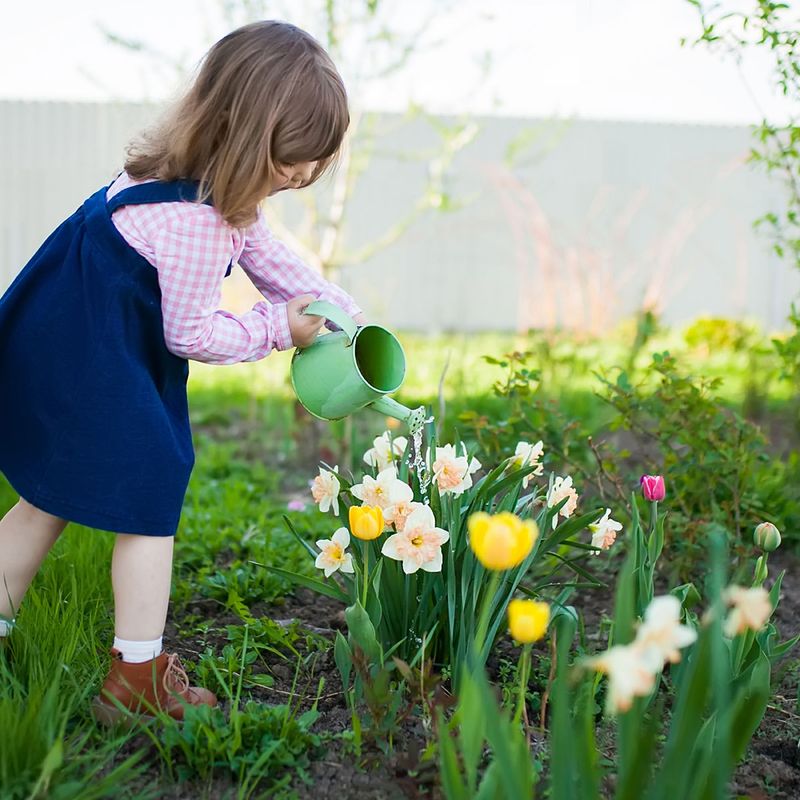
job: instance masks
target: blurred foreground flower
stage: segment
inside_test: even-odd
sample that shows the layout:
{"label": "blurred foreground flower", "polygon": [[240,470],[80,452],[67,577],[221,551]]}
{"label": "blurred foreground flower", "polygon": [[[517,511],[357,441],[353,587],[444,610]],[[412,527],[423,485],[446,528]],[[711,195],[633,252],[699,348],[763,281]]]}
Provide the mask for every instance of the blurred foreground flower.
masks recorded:
{"label": "blurred foreground flower", "polygon": [[534,471],[523,478],[522,485],[523,489],[526,489],[532,477],[542,475],[544,467],[540,462],[544,448],[542,440],[532,445],[521,440],[516,447],[514,457],[513,466],[518,469],[530,466],[536,467]]}
{"label": "blurred foreground flower", "polygon": [[753,537],[755,545],[766,552],[772,552],[778,548],[781,543],[781,536],[779,531],[775,525],[769,522],[762,522],[755,528]]}
{"label": "blurred foreground flower", "polygon": [[320,511],[325,512],[332,508],[334,514],[338,515],[339,511],[338,500],[338,495],[340,491],[340,483],[336,474],[338,471],[338,465],[333,468],[333,473],[320,467],[319,470],[319,475],[314,478],[311,487],[311,491],[313,499],[319,506]]}
{"label": "blurred foreground flower", "polygon": [[509,630],[513,638],[519,643],[527,644],[540,640],[545,634],[550,620],[550,606],[544,602],[522,599],[514,599],[509,602],[508,609]]}
{"label": "blurred foreground flower", "polygon": [[401,532],[389,536],[384,543],[381,551],[383,555],[395,560],[402,561],[404,574],[412,574],[421,569],[427,572],[441,572],[443,560],[441,546],[449,540],[449,532],[437,527],[433,512],[428,506],[420,505],[408,517]]}
{"label": "blurred foreground flower", "polygon": [[631,707],[634,697],[645,697],[651,693],[655,685],[655,677],[663,669],[665,662],[678,663],[682,657],[679,650],[691,644],[698,638],[695,630],[680,623],[681,605],[679,600],[671,595],[654,597],[645,611],[644,619],[637,631],[634,641],[627,645],[616,645],[598,656],[586,660],[586,665],[609,676],[608,710],[612,713],[625,712]]}
{"label": "blurred foreground flower", "polygon": [[665,485],[663,476],[657,475],[643,475],[640,479],[640,483],[643,495],[646,500],[653,502],[661,502],[665,497]]}
{"label": "blurred foreground flower", "polygon": [[379,471],[384,470],[403,455],[407,446],[407,438],[400,436],[392,438],[390,432],[386,431],[382,435],[375,438],[373,442],[373,447],[365,452],[363,458],[364,462],[373,467],[377,467]]}
{"label": "blurred foreground flower", "polygon": [[325,577],[329,577],[333,572],[340,570],[345,573],[354,573],[351,554],[344,552],[350,543],[350,535],[346,528],[340,527],[332,536],[330,540],[319,540],[315,543],[321,551],[315,562],[316,567],[324,570]]}
{"label": "blurred foreground flower", "polygon": [[455,447],[450,444],[435,448],[435,458],[432,465],[434,476],[440,493],[451,493],[457,497],[473,485],[472,474],[482,466],[475,458],[470,459],[467,453],[466,447],[462,442],[463,456],[458,456]]}
{"label": "blurred foreground flower", "polygon": [[725,635],[732,638],[749,630],[756,632],[762,629],[771,615],[773,610],[768,591],[762,587],[745,588],[735,585],[731,585],[725,590],[723,597],[726,603],[732,607],[723,627]]}
{"label": "blurred foreground flower", "polygon": [[632,645],[626,646],[614,646],[599,656],[589,659],[586,663],[596,670],[607,675],[609,679],[608,707],[612,714],[629,710],[635,697],[644,697],[649,695],[655,686],[655,675],[644,655],[643,651]]}
{"label": "blurred foreground flower", "polygon": [[554,480],[553,485],[548,494],[547,499],[547,506],[552,507],[556,506],[566,497],[567,501],[557,514],[553,515],[552,526],[555,529],[558,523],[558,517],[559,515],[566,519],[570,517],[576,509],[578,498],[577,492],[573,486],[571,476],[567,476],[563,478],[557,476]]}
{"label": "blurred foreground flower", "polygon": [[351,506],[349,510],[349,520],[351,532],[355,537],[366,541],[375,539],[383,532],[384,526],[383,514],[380,507],[366,505],[361,507]]}
{"label": "blurred foreground flower", "polygon": [[[609,549],[615,541],[617,533],[623,528],[622,524],[610,518],[611,510],[607,508],[604,515],[596,522],[589,525],[588,527],[592,535],[591,545],[604,550]],[[592,555],[598,555],[599,551],[594,551]]]}
{"label": "blurred foreground flower", "polygon": [[692,644],[697,638],[697,633],[693,628],[680,624],[681,603],[674,595],[665,595],[653,598],[646,610],[644,619],[637,631],[634,645],[642,651],[644,659],[655,673],[661,670],[665,662],[678,663],[681,658],[680,649]]}
{"label": "blurred foreground flower", "polygon": [[537,523],[532,520],[523,520],[508,511],[493,515],[483,512],[479,512],[470,516],[468,520],[469,544],[478,559],[488,570],[506,570],[519,565],[530,553],[539,533]]}

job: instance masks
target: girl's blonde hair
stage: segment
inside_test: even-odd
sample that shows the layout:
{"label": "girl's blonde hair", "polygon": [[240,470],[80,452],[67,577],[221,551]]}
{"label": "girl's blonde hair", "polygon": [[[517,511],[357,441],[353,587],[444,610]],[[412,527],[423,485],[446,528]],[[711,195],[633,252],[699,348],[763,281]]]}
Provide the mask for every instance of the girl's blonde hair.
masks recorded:
{"label": "girl's blonde hair", "polygon": [[340,146],[349,122],[346,91],[336,68],[322,46],[308,33],[290,24],[271,20],[248,24],[228,34],[207,52],[191,89],[173,106],[155,129],[145,133],[129,147],[125,170],[135,179],[155,178],[164,181],[187,179],[200,181],[200,200],[210,199],[228,224],[240,228],[254,221],[259,203],[268,194],[279,165],[318,161],[309,183],[315,181],[331,163]]}

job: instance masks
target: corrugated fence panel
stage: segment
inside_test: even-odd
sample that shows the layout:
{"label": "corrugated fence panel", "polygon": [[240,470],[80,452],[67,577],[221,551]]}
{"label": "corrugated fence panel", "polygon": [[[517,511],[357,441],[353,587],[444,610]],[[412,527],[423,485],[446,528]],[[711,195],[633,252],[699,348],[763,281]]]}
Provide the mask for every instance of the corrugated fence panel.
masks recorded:
{"label": "corrugated fence panel", "polygon": [[[558,325],[601,331],[644,305],[655,306],[668,322],[679,323],[704,314],[751,317],[769,326],[782,326],[791,299],[800,291],[800,274],[771,254],[767,243],[753,234],[752,220],[783,203],[779,187],[745,162],[751,136],[747,127],[569,120],[482,119],[478,135],[456,158],[445,185],[462,206],[456,212],[427,212],[396,241],[359,264],[349,263],[347,254],[378,240],[409,212],[424,190],[427,164],[409,153],[437,154],[437,135],[425,120],[387,116],[375,118],[386,130],[347,204],[343,266],[337,278],[375,319],[399,329],[472,331]],[[127,142],[157,117],[158,107],[144,104],[87,104],[0,101],[0,292],[9,284],[49,232],[93,191],[111,180],[121,167]],[[226,284],[226,305],[236,311],[258,297],[247,280],[239,273]],[[288,219],[301,220],[306,196],[285,193],[274,201]],[[510,167],[504,159],[510,142],[534,131],[533,147]],[[331,190],[323,185],[312,190],[321,197]]]}
{"label": "corrugated fence panel", "polygon": [[154,119],[158,109],[152,106],[131,104],[51,103],[0,101],[0,225],[0,289],[7,285],[35,251],[44,238],[92,192],[112,179],[122,166],[127,142]]}

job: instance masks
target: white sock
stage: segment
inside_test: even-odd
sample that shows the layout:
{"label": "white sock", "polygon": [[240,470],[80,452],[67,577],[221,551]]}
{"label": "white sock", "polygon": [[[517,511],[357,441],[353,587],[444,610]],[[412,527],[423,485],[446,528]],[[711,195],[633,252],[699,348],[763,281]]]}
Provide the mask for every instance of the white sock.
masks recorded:
{"label": "white sock", "polygon": [[6,621],[5,619],[0,619],[0,637],[7,637],[10,633],[14,626],[15,620]]}
{"label": "white sock", "polygon": [[113,647],[122,652],[122,661],[130,663],[142,663],[152,659],[161,654],[163,637],[150,641],[132,641],[121,639],[115,636]]}

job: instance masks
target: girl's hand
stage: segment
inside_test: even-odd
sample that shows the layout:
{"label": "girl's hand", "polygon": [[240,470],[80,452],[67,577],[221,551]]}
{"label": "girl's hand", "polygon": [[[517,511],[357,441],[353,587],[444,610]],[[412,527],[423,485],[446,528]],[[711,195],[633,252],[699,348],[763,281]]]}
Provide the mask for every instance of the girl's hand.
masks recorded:
{"label": "girl's hand", "polygon": [[307,347],[313,342],[325,321],[324,317],[316,315],[307,315],[302,312],[308,305],[317,299],[314,295],[306,294],[294,298],[287,303],[288,322],[293,344],[297,347]]}

